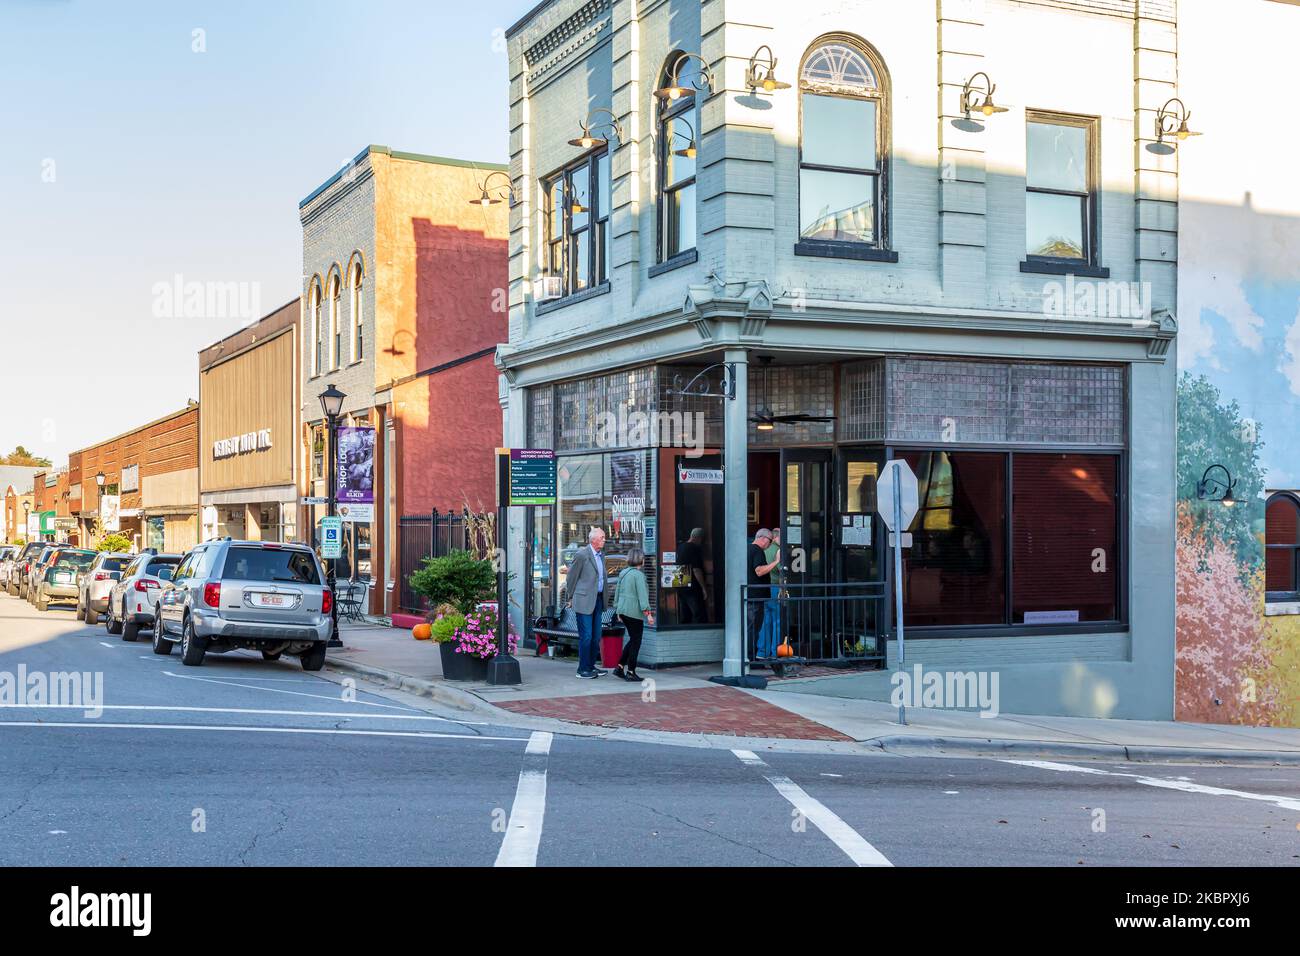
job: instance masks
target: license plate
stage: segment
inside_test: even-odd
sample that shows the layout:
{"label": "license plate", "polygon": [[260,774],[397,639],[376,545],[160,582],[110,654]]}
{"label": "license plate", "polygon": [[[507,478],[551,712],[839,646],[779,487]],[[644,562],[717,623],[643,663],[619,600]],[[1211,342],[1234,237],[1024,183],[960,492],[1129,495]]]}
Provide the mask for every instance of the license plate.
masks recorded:
{"label": "license plate", "polygon": [[286,595],[264,594],[255,594],[253,602],[256,606],[274,608],[278,608],[291,606],[292,602],[292,598]]}

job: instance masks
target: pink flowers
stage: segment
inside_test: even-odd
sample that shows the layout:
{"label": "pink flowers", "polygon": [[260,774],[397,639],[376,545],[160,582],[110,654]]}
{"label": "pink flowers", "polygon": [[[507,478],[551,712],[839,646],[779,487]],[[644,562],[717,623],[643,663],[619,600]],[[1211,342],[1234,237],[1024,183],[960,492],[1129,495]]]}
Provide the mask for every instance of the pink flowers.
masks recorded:
{"label": "pink flowers", "polygon": [[[465,616],[464,624],[457,628],[451,639],[455,653],[465,653],[485,660],[495,656],[498,650],[496,629],[497,625],[497,615],[494,608],[482,608]],[[515,653],[517,646],[517,633],[510,627],[508,638],[509,653]]]}

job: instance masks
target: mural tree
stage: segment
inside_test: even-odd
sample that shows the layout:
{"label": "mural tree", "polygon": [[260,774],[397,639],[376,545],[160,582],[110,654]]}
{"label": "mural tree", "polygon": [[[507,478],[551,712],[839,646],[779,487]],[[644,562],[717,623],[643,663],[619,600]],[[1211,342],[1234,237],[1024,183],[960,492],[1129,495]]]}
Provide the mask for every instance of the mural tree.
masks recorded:
{"label": "mural tree", "polygon": [[[1219,390],[1204,376],[1194,377],[1184,370],[1178,382],[1178,414],[1177,497],[1199,529],[1212,539],[1229,545],[1235,554],[1243,575],[1247,577],[1262,564],[1262,549],[1257,535],[1262,524],[1265,477],[1259,459],[1262,443],[1258,424],[1242,417],[1238,401],[1223,402]],[[1227,508],[1217,501],[1197,501],[1197,485],[1208,466],[1223,465],[1236,481],[1233,492],[1239,504]]]}

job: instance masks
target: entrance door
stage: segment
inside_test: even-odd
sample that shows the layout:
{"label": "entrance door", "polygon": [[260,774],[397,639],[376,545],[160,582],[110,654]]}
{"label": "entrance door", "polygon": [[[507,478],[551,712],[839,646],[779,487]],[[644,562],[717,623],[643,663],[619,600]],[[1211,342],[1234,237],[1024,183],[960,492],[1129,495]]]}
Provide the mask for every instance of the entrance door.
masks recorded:
{"label": "entrance door", "polygon": [[797,655],[812,659],[826,659],[834,650],[828,646],[827,593],[826,585],[834,571],[830,550],[830,518],[833,511],[831,453],[828,449],[784,449],[781,458],[781,513],[782,559],[789,598],[783,602],[779,634],[782,638],[788,635]]}

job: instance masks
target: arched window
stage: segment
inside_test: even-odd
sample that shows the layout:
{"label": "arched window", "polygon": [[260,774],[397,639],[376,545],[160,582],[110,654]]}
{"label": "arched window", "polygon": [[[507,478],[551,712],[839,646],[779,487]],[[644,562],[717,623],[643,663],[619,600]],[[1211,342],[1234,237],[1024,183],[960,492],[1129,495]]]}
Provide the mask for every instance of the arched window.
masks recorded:
{"label": "arched window", "polygon": [[329,279],[329,306],[330,364],[331,370],[338,369],[342,356],[342,320],[340,307],[341,303],[341,284],[339,272],[336,267]]}
{"label": "arched window", "polygon": [[323,369],[321,307],[321,282],[318,275],[312,278],[309,288],[308,299],[308,305],[310,320],[310,368],[312,377],[318,376]]}
{"label": "arched window", "polygon": [[[696,248],[696,158],[698,147],[698,95],[689,93],[659,102],[657,122],[657,150],[659,217],[658,260],[663,263]],[[680,50],[668,56],[661,77],[660,88],[675,85],[688,90],[699,87],[700,67],[697,59],[684,57]]]}
{"label": "arched window", "polygon": [[1292,493],[1278,493],[1270,497],[1266,503],[1265,526],[1265,586],[1267,601],[1300,601],[1300,502]]}
{"label": "arched window", "polygon": [[849,243],[862,247],[887,248],[888,108],[888,82],[881,60],[861,41],[839,36],[824,38],[806,53],[800,75],[801,137],[799,191],[799,221],[801,245],[812,245],[799,251],[835,254],[825,243]]}
{"label": "arched window", "polygon": [[352,348],[351,361],[356,362],[362,360],[364,356],[363,280],[364,279],[362,261],[358,256],[353,262],[350,269],[349,285],[350,293],[350,310],[352,330]]}

